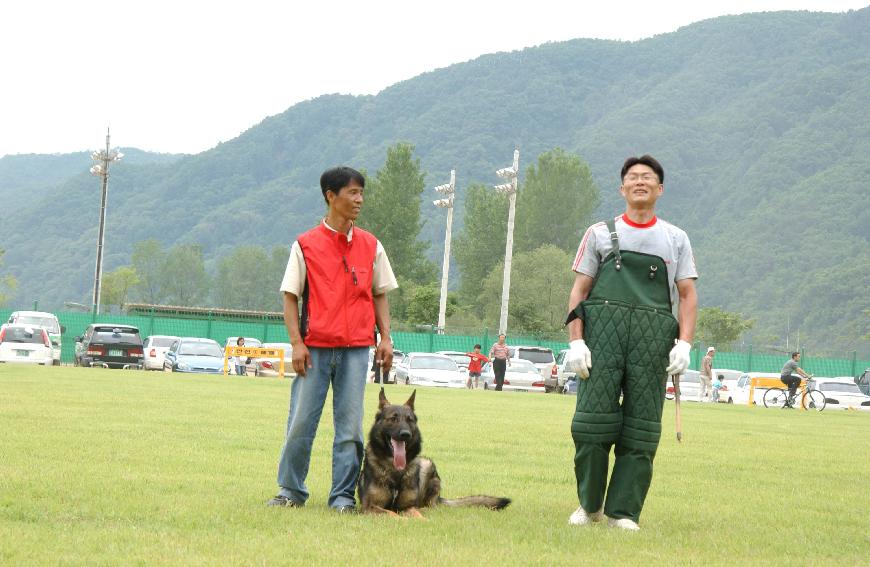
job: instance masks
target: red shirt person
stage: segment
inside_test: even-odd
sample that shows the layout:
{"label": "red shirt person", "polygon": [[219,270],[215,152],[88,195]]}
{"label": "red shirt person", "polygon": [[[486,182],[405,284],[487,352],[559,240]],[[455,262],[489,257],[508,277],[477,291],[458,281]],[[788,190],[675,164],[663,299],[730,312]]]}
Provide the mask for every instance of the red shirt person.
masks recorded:
{"label": "red shirt person", "polygon": [[[482,369],[482,363],[489,362],[489,358],[480,352],[481,346],[480,344],[475,344],[473,352],[465,354],[471,359],[468,366],[468,374],[467,387],[470,389],[479,387],[479,380]],[[472,377],[474,379],[474,383],[472,387]]]}

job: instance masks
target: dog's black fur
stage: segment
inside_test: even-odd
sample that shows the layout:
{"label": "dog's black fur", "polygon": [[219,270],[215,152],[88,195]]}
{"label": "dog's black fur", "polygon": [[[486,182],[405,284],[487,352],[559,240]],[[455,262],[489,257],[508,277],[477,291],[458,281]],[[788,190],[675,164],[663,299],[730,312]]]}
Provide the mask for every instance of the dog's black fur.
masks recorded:
{"label": "dog's black fur", "polygon": [[370,431],[358,487],[358,494],[363,512],[397,513],[409,512],[414,516],[417,509],[439,505],[458,506],[479,506],[499,510],[510,504],[511,499],[488,496],[472,496],[456,499],[442,499],[440,478],[434,464],[430,459],[420,456],[422,438],[414,410],[415,390],[404,405],[393,405],[389,403],[382,388],[379,395],[379,404],[374,423]]}

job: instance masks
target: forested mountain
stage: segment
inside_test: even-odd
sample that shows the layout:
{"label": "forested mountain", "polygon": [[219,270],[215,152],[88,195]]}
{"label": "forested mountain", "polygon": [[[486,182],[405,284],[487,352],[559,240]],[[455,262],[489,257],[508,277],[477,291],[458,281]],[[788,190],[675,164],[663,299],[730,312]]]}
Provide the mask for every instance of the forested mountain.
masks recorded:
{"label": "forested mountain", "polygon": [[[430,186],[446,182],[451,167],[458,171],[457,226],[461,226],[463,188],[474,182],[495,183],[494,169],[509,165],[514,145],[520,146],[522,171],[543,152],[557,146],[584,158],[601,192],[600,217],[620,211],[618,170],[625,156],[650,152],[666,167],[665,194],[659,215],[687,230],[694,244],[702,306],[719,306],[755,319],[754,338],[770,342],[800,328],[803,342],[818,350],[870,352],[867,309],[870,305],[870,228],[864,206],[870,162],[870,8],[843,14],[782,12],[720,17],[635,43],[580,39],[512,52],[488,55],[401,82],[374,96],[326,96],[300,103],[206,152],[161,163],[120,163],[110,179],[105,269],[128,263],[133,243],[155,237],[165,244],[198,243],[211,263],[239,244],[286,245],[324,212],[317,181],[323,168],[341,162],[374,171],[382,165],[387,147],[400,140],[414,143]],[[92,284],[99,204],[99,182],[88,173],[88,154],[33,157],[49,159],[34,175],[21,173],[17,155],[0,159],[0,193],[6,213],[0,226],[0,247],[6,250],[4,271],[16,275],[20,284],[13,304],[27,305],[36,297],[45,308],[87,298]],[[443,213],[423,201],[424,235],[433,240],[429,253],[438,258],[443,239]]]}

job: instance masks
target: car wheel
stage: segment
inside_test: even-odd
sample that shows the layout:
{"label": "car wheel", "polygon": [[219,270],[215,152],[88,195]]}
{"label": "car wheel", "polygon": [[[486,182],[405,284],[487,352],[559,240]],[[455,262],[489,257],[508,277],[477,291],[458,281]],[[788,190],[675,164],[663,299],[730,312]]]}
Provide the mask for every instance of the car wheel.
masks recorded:
{"label": "car wheel", "polygon": [[80,365],[79,359],[76,357],[74,357],[73,364],[74,367],[79,367]]}
{"label": "car wheel", "polygon": [[410,385],[410,379],[411,378],[407,377],[405,379],[405,385]]}
{"label": "car wheel", "polygon": [[488,390],[489,388],[488,382],[484,381],[484,390]]}
{"label": "car wheel", "polygon": [[727,401],[727,404],[733,404],[733,398],[729,397]]}

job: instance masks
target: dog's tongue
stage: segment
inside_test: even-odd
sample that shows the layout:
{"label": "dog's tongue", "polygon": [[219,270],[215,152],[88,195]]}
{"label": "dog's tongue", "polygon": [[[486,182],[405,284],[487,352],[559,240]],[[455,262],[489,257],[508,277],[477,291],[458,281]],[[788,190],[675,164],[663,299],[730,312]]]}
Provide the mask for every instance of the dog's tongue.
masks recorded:
{"label": "dog's tongue", "polygon": [[391,439],[393,454],[393,461],[394,467],[398,470],[404,470],[406,463],[405,442]]}

